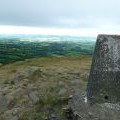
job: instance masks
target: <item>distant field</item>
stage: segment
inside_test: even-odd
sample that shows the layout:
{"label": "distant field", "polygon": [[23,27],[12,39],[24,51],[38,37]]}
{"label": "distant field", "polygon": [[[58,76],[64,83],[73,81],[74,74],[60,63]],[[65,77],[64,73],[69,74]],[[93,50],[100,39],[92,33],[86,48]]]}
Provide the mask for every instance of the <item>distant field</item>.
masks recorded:
{"label": "distant field", "polygon": [[38,57],[43,57],[60,56],[73,56],[90,55],[90,56],[93,54],[95,41],[88,40],[91,38],[85,38],[67,37],[62,37],[64,38],[59,37],[55,37],[47,36],[47,39],[45,35],[44,37],[42,36],[26,36],[3,36],[1,37],[0,38],[0,63],[5,64],[17,61],[19,61],[31,58]]}

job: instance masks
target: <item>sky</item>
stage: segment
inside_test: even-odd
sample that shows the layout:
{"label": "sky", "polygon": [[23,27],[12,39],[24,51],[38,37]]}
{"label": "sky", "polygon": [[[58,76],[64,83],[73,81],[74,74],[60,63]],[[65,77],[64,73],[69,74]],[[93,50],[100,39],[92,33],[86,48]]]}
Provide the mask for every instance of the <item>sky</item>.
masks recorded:
{"label": "sky", "polygon": [[51,34],[66,35],[70,35],[91,36],[95,36],[98,34],[120,34],[120,0],[0,0],[0,33],[2,34],[6,33],[7,34]]}

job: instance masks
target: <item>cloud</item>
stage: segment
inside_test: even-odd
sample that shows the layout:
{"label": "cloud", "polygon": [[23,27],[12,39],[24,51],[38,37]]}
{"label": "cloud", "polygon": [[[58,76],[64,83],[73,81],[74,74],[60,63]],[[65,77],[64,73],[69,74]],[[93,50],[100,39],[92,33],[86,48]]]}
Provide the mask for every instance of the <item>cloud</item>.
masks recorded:
{"label": "cloud", "polygon": [[[35,34],[50,35],[62,35],[77,36],[92,36],[97,37],[98,34],[120,34],[120,25],[119,27],[118,25],[119,29],[117,27],[117,30],[115,25],[111,30],[110,28],[112,27],[107,27],[110,29],[106,29],[106,26],[104,26],[100,28],[84,28],[80,29],[74,28],[76,29],[55,28],[48,28],[32,27],[16,26],[4,25],[0,25],[0,34]],[[114,28],[114,32],[113,30]]]}
{"label": "cloud", "polygon": [[120,24],[120,9],[119,4],[120,6],[120,1],[118,0],[1,0],[0,3],[0,24],[3,25],[23,26],[31,26],[53,28],[59,29],[57,28],[70,29],[100,29],[98,30],[104,29],[108,30],[113,28],[116,30],[120,29],[118,27]]}

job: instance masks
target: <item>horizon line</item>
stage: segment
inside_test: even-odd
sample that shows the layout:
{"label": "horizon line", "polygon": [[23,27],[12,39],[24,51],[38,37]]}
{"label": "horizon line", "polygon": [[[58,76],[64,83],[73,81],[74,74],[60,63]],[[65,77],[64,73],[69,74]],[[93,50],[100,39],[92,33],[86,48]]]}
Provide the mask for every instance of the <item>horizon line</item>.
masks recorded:
{"label": "horizon line", "polygon": [[83,28],[79,29],[81,28],[77,29],[79,28],[74,29],[76,28],[71,29],[65,28],[55,28],[51,27],[53,28],[47,27],[35,27],[25,26],[21,26],[5,25],[0,25],[0,35],[3,34],[9,35],[16,34],[26,34],[27,36],[27,34],[31,35],[29,34],[35,35],[39,34],[40,35],[55,35],[64,36],[62,35],[71,36],[81,36],[96,37],[100,34],[105,34],[120,35],[119,31],[108,31],[104,29],[103,30],[99,28]]}

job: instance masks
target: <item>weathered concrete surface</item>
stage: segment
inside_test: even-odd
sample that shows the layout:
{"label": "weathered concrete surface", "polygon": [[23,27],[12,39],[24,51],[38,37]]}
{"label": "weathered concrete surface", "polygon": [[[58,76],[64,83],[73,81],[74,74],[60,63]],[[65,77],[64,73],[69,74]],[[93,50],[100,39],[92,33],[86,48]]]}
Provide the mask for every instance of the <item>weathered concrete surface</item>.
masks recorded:
{"label": "weathered concrete surface", "polygon": [[120,36],[116,35],[99,35],[97,39],[95,50],[92,63],[90,74],[88,82],[87,91],[87,97],[89,102],[93,104],[96,103],[114,103],[112,104],[120,103]]}
{"label": "weathered concrete surface", "polygon": [[91,68],[88,83],[87,88],[80,89],[76,95],[75,94],[69,103],[70,106],[76,119],[74,120],[120,120],[120,36],[112,35],[98,35],[97,42],[96,40],[96,45],[94,54]]}
{"label": "weathered concrete surface", "polygon": [[73,113],[75,119],[72,120],[120,120],[120,111],[119,107],[120,108],[118,104],[104,103],[98,104],[100,103],[98,103],[91,105],[90,104],[86,102],[86,94],[85,90],[80,90],[77,94],[76,92],[76,96],[75,94],[69,103],[69,105],[72,109]]}

